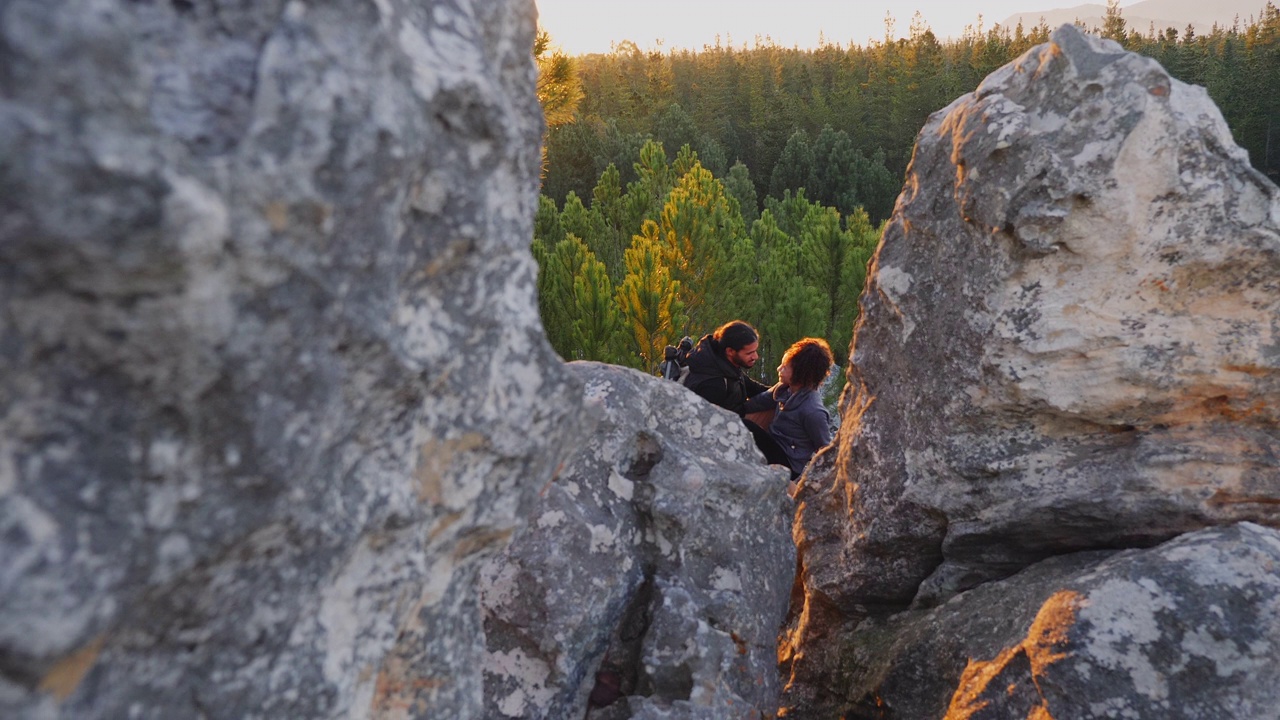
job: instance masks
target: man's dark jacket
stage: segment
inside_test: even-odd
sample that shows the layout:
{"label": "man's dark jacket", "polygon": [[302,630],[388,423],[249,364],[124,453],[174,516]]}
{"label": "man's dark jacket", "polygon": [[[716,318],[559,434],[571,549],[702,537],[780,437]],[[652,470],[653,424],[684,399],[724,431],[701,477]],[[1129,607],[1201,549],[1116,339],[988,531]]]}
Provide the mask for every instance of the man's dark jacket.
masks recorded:
{"label": "man's dark jacket", "polygon": [[746,376],[743,369],[733,364],[725,357],[724,350],[711,334],[701,338],[694,350],[688,356],[687,365],[690,372],[684,380],[684,385],[712,403],[739,414],[743,413],[747,399],[769,388]]}

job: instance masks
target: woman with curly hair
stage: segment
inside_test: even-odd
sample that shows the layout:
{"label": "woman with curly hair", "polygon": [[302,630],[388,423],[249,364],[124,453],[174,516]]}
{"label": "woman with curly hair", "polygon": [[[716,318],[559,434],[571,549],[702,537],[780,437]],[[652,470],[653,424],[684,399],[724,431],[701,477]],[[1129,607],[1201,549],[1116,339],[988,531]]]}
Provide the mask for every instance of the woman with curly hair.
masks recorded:
{"label": "woman with curly hair", "polygon": [[767,430],[753,433],[760,448],[770,463],[784,465],[790,469],[792,481],[798,478],[816,451],[831,441],[830,416],[823,404],[819,389],[829,373],[834,360],[828,344],[820,338],[805,338],[795,343],[784,353],[778,370],[779,382],[770,389],[756,395],[747,402],[745,409],[748,413],[775,409],[774,417]]}

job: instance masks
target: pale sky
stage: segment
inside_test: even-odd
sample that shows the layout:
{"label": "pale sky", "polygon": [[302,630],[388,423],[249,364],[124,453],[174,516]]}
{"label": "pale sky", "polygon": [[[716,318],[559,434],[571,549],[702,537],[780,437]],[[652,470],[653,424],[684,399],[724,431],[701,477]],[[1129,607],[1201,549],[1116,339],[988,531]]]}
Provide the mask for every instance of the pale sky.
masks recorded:
{"label": "pale sky", "polygon": [[[542,26],[549,32],[554,43],[571,55],[609,51],[612,43],[630,39],[642,49],[655,48],[657,39],[663,39],[662,49],[700,49],[705,45],[714,45],[718,33],[722,44],[753,46],[756,35],[769,36],[780,46],[817,47],[820,34],[830,43],[867,45],[869,40],[882,40],[885,35],[885,15],[890,12],[896,20],[895,37],[906,37],[914,11],[919,10],[938,38],[958,37],[966,25],[976,25],[980,13],[986,29],[1012,15],[1080,5],[1091,0],[914,0],[894,3],[880,0],[535,0]],[[1121,0],[1121,7],[1131,5],[1137,0]],[[1106,0],[1092,0],[1104,6]]]}

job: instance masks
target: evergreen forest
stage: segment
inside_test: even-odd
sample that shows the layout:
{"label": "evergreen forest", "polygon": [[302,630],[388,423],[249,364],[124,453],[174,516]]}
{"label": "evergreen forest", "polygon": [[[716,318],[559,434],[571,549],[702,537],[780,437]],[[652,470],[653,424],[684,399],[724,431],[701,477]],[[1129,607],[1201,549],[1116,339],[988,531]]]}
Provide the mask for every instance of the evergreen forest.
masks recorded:
{"label": "evergreen forest", "polygon": [[[868,263],[902,184],[916,134],[929,115],[974,89],[985,76],[1048,38],[1050,27],[971,29],[958,39],[940,42],[917,13],[906,36],[862,46],[823,45],[816,49],[789,49],[757,41],[754,47],[706,46],[702,51],[644,51],[625,41],[608,54],[568,57],[554,51],[544,32],[535,50],[540,68],[539,91],[548,118],[543,183],[533,248],[539,264],[540,309],[550,342],[565,360],[592,359],[656,371],[665,346],[688,334],[695,339],[729,319],[743,318],[762,331],[761,357],[753,374],[769,383],[783,350],[802,336],[827,338],[841,365],[845,362]],[[1280,11],[1269,1],[1251,21],[1197,35],[1191,28],[1129,28],[1116,2],[1111,0],[1103,27],[1087,29],[1157,61],[1181,81],[1205,87],[1258,170],[1280,181]]]}

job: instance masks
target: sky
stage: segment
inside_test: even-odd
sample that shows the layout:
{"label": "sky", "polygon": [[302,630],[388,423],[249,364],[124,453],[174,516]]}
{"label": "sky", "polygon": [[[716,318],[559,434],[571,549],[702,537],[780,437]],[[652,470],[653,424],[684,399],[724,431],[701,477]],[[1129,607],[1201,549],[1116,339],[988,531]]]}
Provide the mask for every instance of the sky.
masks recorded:
{"label": "sky", "polygon": [[[976,26],[981,13],[985,29],[1014,14],[1092,3],[1105,5],[1105,0],[915,0],[905,3],[886,0],[535,0],[542,26],[550,33],[553,43],[572,55],[609,51],[612,43],[630,39],[642,49],[658,47],[656,40],[663,40],[661,49],[700,49],[705,45],[715,45],[717,33],[723,44],[754,46],[755,36],[769,36],[776,45],[809,48],[818,46],[820,35],[828,43],[865,45],[885,37],[885,13],[895,17],[895,37],[906,36],[913,14],[917,9],[938,38],[959,37],[967,24]],[[1137,0],[1122,0],[1121,8]]]}

